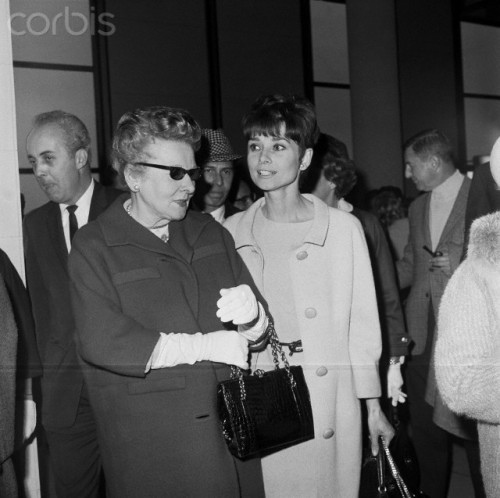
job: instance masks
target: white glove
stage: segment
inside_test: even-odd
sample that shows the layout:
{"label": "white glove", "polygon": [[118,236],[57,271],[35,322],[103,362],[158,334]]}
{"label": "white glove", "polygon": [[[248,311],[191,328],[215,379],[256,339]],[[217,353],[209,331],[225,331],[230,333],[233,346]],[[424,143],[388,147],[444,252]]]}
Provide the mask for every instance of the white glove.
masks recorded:
{"label": "white glove", "polygon": [[248,357],[249,353],[248,346],[248,341],[236,331],[218,331],[203,335],[204,341],[204,350],[202,354],[202,359],[217,362],[238,366],[243,369],[248,369]]}
{"label": "white glove", "polygon": [[160,337],[146,366],[145,373],[150,370],[175,366],[181,364],[192,364],[196,362],[205,360],[235,365],[248,370],[248,341],[236,331],[227,331],[223,330],[205,334],[199,333],[194,334],[176,333],[165,334],[161,332]]}
{"label": "white glove", "polygon": [[252,291],[248,285],[244,284],[228,289],[221,289],[220,293],[222,297],[217,301],[218,310],[216,314],[219,319],[223,322],[228,322],[232,321],[235,325],[249,324],[259,317],[259,309],[257,301]]}

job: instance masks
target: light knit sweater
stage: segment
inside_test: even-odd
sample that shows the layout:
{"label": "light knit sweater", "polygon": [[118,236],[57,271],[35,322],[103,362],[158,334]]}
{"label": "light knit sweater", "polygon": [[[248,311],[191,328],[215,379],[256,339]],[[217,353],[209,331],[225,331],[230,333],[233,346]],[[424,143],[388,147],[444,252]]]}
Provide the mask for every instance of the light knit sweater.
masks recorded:
{"label": "light knit sweater", "polygon": [[472,225],[467,258],[456,271],[447,285],[440,305],[438,323],[438,335],[435,352],[436,375],[438,387],[445,402],[453,411],[477,420],[481,459],[481,466],[485,488],[488,497],[500,498],[500,211],[478,219]]}

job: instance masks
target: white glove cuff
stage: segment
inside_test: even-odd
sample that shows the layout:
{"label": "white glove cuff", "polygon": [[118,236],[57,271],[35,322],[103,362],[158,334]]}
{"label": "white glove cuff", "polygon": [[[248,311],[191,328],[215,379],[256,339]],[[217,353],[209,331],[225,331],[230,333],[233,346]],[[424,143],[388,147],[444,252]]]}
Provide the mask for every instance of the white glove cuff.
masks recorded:
{"label": "white glove cuff", "polygon": [[263,307],[258,301],[259,317],[257,321],[253,326],[249,327],[246,325],[238,325],[238,332],[249,341],[255,343],[260,341],[266,333],[267,329],[268,322],[268,318]]}

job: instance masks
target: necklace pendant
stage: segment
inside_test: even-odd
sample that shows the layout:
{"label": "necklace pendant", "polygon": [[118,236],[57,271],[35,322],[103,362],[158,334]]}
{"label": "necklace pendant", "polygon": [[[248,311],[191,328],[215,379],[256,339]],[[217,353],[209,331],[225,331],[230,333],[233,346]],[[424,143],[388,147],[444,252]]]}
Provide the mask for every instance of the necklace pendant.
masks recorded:
{"label": "necklace pendant", "polygon": [[169,238],[168,239],[168,235],[165,233],[161,235],[161,240],[165,243],[167,243]]}

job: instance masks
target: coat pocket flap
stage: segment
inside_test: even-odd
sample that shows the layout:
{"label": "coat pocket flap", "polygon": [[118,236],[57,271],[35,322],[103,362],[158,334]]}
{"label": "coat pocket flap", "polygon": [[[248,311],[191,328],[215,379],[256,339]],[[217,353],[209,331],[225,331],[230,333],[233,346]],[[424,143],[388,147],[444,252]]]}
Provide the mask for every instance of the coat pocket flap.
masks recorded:
{"label": "coat pocket flap", "polygon": [[166,379],[161,379],[150,381],[146,380],[139,382],[130,383],[127,385],[129,395],[134,395],[155,392],[177,390],[184,389],[186,384],[185,377],[180,376]]}
{"label": "coat pocket flap", "polygon": [[224,253],[226,253],[225,247],[219,243],[210,245],[198,248],[195,249],[193,257],[193,260],[195,260],[214,255]]}
{"label": "coat pocket flap", "polygon": [[112,279],[115,284],[118,285],[130,282],[154,278],[160,278],[160,273],[158,269],[151,267],[144,267],[118,273],[112,276]]}

